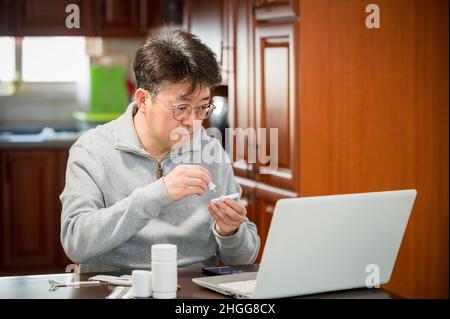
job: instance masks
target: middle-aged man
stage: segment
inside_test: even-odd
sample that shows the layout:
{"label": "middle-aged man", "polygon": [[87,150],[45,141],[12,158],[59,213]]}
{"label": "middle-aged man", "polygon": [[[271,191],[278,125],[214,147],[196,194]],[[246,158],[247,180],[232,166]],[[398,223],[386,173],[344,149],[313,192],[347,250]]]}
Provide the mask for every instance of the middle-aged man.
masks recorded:
{"label": "middle-aged man", "polygon": [[[61,221],[61,241],[67,256],[80,265],[82,272],[89,272],[141,268],[149,268],[151,260],[151,245],[159,243],[170,243],[178,246],[178,266],[197,265],[209,266],[216,265],[218,257],[226,264],[246,264],[254,262],[259,250],[260,241],[255,226],[246,216],[246,208],[237,201],[231,200],[210,204],[210,200],[223,194],[242,193],[234,178],[232,167],[229,161],[195,161],[199,152],[212,143],[215,150],[221,152],[217,158],[228,158],[218,140],[208,137],[203,128],[196,129],[195,121],[206,120],[214,109],[211,101],[211,90],[221,82],[220,69],[212,51],[192,34],[177,30],[163,32],[148,38],[137,50],[133,66],[137,85],[135,100],[118,119],[88,131],[71,147],[67,167],[65,188],[60,197],[63,206]],[[183,147],[192,143],[200,137],[201,148]],[[216,191],[209,188],[210,181],[217,185]]]}

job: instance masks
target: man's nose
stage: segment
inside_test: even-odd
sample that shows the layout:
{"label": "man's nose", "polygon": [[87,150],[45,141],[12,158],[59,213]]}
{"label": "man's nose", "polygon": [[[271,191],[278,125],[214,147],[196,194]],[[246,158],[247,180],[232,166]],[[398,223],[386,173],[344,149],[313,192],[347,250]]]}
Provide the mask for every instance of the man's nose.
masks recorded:
{"label": "man's nose", "polygon": [[185,119],[182,122],[182,123],[184,126],[193,127],[194,121],[197,120],[197,114],[196,110],[192,110],[191,114]]}

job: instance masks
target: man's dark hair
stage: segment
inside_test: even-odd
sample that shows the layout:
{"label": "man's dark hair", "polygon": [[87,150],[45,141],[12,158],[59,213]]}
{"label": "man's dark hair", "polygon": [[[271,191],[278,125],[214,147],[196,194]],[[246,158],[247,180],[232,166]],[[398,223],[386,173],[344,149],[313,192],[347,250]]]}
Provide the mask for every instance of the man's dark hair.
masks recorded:
{"label": "man's dark hair", "polygon": [[200,85],[204,85],[208,87],[213,88],[221,83],[221,72],[215,55],[210,48],[201,42],[195,35],[179,30],[171,30],[161,32],[148,38],[139,47],[136,53],[133,65],[137,88],[143,88],[155,95],[162,89],[169,84],[188,83],[190,87],[188,94],[192,94]]}

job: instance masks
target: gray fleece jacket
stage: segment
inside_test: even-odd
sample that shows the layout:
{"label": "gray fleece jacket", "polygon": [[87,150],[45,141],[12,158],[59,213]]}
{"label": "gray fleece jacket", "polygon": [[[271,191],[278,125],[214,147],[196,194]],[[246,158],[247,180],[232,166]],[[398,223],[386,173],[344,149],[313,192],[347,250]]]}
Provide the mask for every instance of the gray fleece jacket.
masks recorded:
{"label": "gray fleece jacket", "polygon": [[[178,266],[199,265],[211,266],[216,264],[218,257],[226,264],[246,264],[254,262],[258,253],[260,243],[255,224],[246,219],[232,236],[222,237],[214,229],[214,220],[207,210],[209,200],[222,194],[241,193],[241,189],[235,180],[230,163],[201,163],[211,172],[214,182],[217,186],[216,193],[208,189],[202,196],[192,195],[176,202],[172,202],[161,179],[156,180],[158,164],[142,147],[133,124],[133,115],[136,109],[135,103],[131,103],[124,114],[116,120],[88,131],[71,147],[66,172],[66,184],[60,199],[62,204],[61,227],[61,243],[68,257],[73,261],[80,264],[81,272],[95,272],[125,269],[149,268],[151,261],[151,245],[158,243],[170,243],[178,246]],[[198,150],[181,150],[176,153],[169,153],[161,164],[164,177],[179,163],[193,160]],[[218,141],[206,136],[203,130],[201,146],[202,150],[206,145],[213,145],[215,150],[219,149],[226,158],[226,154]]]}

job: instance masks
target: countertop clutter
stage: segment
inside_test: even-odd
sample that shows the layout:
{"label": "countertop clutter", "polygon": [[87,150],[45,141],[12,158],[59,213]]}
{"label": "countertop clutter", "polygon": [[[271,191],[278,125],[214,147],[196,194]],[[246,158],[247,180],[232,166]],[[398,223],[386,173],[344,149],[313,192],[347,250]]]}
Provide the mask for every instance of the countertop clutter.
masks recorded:
{"label": "countertop clutter", "polygon": [[[0,298],[11,298],[11,296],[23,299],[107,299],[120,298],[121,294],[115,293],[114,289],[121,287],[125,290],[128,286],[118,286],[104,281],[99,284],[91,285],[87,286],[81,285],[76,288],[69,284],[73,282],[87,281],[94,276],[103,275],[111,275],[124,277],[131,274],[131,270],[126,270],[122,272],[114,272],[101,274],[97,273],[63,273],[34,276],[16,276],[0,278]],[[224,299],[229,297],[202,287],[194,283],[191,279],[203,276],[208,276],[200,268],[192,267],[178,268],[178,284],[177,299]],[[396,299],[400,297],[382,288],[376,289],[362,288],[304,296],[299,298],[312,299],[310,298],[329,299]],[[49,280],[65,283],[70,285],[52,290],[50,288]],[[259,265],[244,265],[236,267],[245,271],[255,271]]]}
{"label": "countertop clutter", "polygon": [[67,130],[56,130],[51,127],[44,127],[38,132],[32,132],[9,130],[4,130],[0,131],[0,148],[4,149],[19,148],[69,148],[85,131]]}

